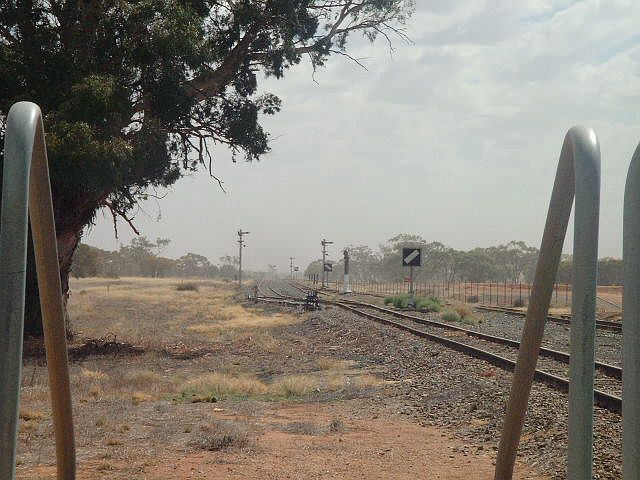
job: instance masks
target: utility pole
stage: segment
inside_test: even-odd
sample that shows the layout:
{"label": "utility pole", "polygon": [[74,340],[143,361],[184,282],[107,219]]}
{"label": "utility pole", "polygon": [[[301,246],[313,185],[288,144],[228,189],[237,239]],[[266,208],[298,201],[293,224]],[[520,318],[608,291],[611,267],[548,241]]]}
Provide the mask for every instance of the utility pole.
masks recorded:
{"label": "utility pole", "polygon": [[326,269],[326,246],[334,243],[332,241],[328,241],[324,238],[321,242],[322,248],[322,286],[324,289],[327,285],[327,277],[328,277]]}
{"label": "utility pole", "polygon": [[290,279],[293,280],[294,276],[293,277],[294,267],[293,262],[295,259],[295,257],[290,257]]}
{"label": "utility pole", "polygon": [[242,287],[242,251],[245,246],[246,246],[244,243],[243,236],[248,234],[251,232],[240,230],[236,233],[238,234],[239,254],[239,273],[238,277],[239,287]]}

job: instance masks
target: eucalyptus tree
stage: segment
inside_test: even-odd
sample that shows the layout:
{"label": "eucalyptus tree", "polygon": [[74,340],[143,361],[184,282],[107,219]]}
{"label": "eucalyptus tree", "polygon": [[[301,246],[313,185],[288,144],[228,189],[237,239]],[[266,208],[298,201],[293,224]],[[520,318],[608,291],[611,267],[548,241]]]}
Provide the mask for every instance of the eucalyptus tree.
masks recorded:
{"label": "eucalyptus tree", "polygon": [[[203,168],[217,181],[214,161],[221,145],[231,150],[235,159],[257,160],[269,150],[269,135],[260,124],[262,115],[273,115],[281,109],[281,100],[271,93],[259,93],[258,82],[263,75],[279,78],[305,57],[316,67],[322,66],[333,53],[355,59],[346,48],[349,38],[358,32],[371,41],[380,37],[389,42],[396,38],[406,39],[402,25],[413,11],[413,0],[5,0],[0,3],[0,138],[9,106],[19,100],[31,100],[41,105],[45,118],[63,288],[66,296],[72,259],[85,227],[93,222],[97,211],[106,207],[115,220],[118,216],[135,228],[131,217],[138,203],[159,188],[170,186],[186,173]],[[33,334],[42,333],[38,309],[28,308],[25,332]],[[29,269],[27,306],[37,306],[37,288],[32,268]]]}

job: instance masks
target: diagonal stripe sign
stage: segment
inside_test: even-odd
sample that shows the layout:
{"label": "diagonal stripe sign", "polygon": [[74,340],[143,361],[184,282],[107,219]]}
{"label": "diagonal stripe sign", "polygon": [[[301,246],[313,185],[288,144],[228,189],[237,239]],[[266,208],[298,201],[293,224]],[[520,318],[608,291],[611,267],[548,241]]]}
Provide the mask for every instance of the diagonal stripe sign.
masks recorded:
{"label": "diagonal stripe sign", "polygon": [[409,255],[404,258],[404,263],[406,264],[410,264],[416,257],[420,255],[420,250],[413,250]]}

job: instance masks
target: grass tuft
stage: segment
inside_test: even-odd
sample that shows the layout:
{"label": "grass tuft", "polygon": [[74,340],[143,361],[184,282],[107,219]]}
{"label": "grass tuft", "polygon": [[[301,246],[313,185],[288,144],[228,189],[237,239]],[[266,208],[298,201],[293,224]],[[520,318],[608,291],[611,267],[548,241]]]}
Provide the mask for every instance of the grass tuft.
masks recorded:
{"label": "grass tuft", "polygon": [[445,310],[441,315],[441,319],[445,321],[452,322],[460,322],[461,318],[459,314],[455,311],[451,310]]}
{"label": "grass tuft", "polygon": [[199,286],[195,283],[191,282],[185,282],[187,283],[182,283],[177,285],[176,287],[176,291],[197,291],[199,290]]}

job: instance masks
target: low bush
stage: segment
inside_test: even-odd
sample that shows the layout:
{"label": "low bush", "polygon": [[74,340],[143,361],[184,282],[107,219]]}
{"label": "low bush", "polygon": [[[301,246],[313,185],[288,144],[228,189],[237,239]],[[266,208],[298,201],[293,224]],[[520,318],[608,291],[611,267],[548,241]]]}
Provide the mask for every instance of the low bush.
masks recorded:
{"label": "low bush", "polygon": [[[432,298],[426,299],[418,297],[415,300],[415,309],[424,312],[439,312],[441,308],[441,304],[437,301]],[[434,299],[437,300],[439,299]]]}
{"label": "low bush", "polygon": [[454,309],[462,319],[473,316],[472,315],[472,311],[470,308],[465,305],[458,305]]}
{"label": "low bush", "polygon": [[461,318],[459,314],[455,311],[451,310],[445,310],[441,315],[441,319],[445,321],[452,322],[460,322]]}
{"label": "low bush", "polygon": [[418,296],[413,296],[406,293],[387,297],[383,300],[385,305],[392,305],[399,309],[404,309],[413,308],[416,310],[424,312],[439,312],[441,309],[441,303],[440,299],[433,297],[426,298]]}
{"label": "low bush", "polygon": [[409,305],[409,295],[407,294],[402,294],[394,297],[394,306],[397,308],[402,309],[406,309]]}
{"label": "low bush", "polygon": [[194,283],[190,282],[186,282],[188,283],[182,283],[176,286],[176,290],[179,291],[198,291],[199,289],[198,285]]}

